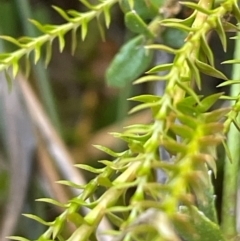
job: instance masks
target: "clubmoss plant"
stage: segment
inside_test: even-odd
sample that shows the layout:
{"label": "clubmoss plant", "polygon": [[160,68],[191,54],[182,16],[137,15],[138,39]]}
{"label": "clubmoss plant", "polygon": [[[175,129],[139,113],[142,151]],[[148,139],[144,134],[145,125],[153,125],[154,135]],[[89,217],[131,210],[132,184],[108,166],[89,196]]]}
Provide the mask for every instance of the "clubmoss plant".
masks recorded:
{"label": "clubmoss plant", "polygon": [[[238,28],[225,17],[231,15],[236,21],[240,21],[240,12],[237,0],[216,1],[212,0],[189,1],[161,0],[101,0],[96,6],[85,0],[80,0],[89,10],[83,13],[72,10],[64,11],[57,7],[53,7],[67,22],[61,25],[43,25],[36,21],[30,20],[43,34],[37,38],[25,37],[17,39],[7,36],[0,37],[18,46],[15,52],[0,54],[0,70],[5,72],[10,86],[12,82],[8,72],[11,68],[15,77],[18,72],[20,59],[25,57],[29,71],[29,56],[33,51],[36,64],[42,55],[44,45],[46,49],[46,66],[51,58],[52,41],[58,38],[60,51],[64,49],[65,44],[64,35],[71,30],[72,36],[72,52],[76,49],[77,41],[76,35],[79,28],[83,41],[87,35],[89,22],[96,18],[103,38],[105,32],[101,19],[103,16],[107,29],[111,22],[111,8],[119,3],[124,13],[126,27],[137,35],[124,45],[114,59],[106,74],[107,83],[121,88],[133,80],[135,84],[164,81],[166,86],[162,96],[148,94],[134,97],[129,100],[142,102],[132,109],[131,113],[149,108],[151,110],[153,119],[151,123],[145,125],[137,123],[127,127],[123,133],[112,133],[116,138],[120,138],[128,144],[128,149],[119,153],[102,146],[95,147],[115,158],[113,161],[99,161],[105,166],[100,169],[81,164],[75,166],[97,174],[86,186],[65,181],[60,182],[82,190],[80,195],[63,204],[50,199],[40,199],[65,208],[62,214],[51,222],[46,222],[34,215],[25,215],[47,226],[46,231],[36,240],[40,241],[61,240],[73,241],[99,240],[96,231],[101,220],[106,216],[115,225],[115,230],[105,230],[112,236],[112,240],[160,240],[164,241],[195,240],[208,241],[237,240],[236,215],[236,207],[237,179],[239,167],[239,130],[238,115],[240,108],[239,88],[234,85],[240,83],[239,74],[234,66],[232,81],[214,66],[214,54],[208,44],[208,35],[212,30],[216,31],[221,41],[223,49],[227,50],[227,40],[226,31],[239,32]],[[217,146],[221,144],[225,147],[226,156],[222,216],[220,225],[217,218],[214,192],[212,184],[212,173],[216,177]],[[222,92],[208,96],[199,96],[193,87],[202,88],[202,74],[212,76],[223,80],[221,86],[233,84],[231,96],[224,96]],[[165,30],[171,28],[179,30],[185,38],[180,48],[158,44],[158,39]],[[173,62],[157,65],[149,69],[153,56],[158,51],[165,51],[175,56]],[[66,222],[72,222],[76,228],[69,238],[64,239],[61,232]],[[228,99],[233,101],[233,106],[215,109],[210,108],[220,99]],[[191,15],[184,19],[174,18],[183,7],[192,10]],[[163,183],[157,182],[155,173],[161,169],[167,174],[167,180]],[[239,50],[236,46],[235,59],[225,62],[225,64],[240,64]],[[106,191],[99,197],[95,199],[95,191],[101,185]],[[165,150],[171,155],[171,160],[163,160],[161,154]],[[84,216],[79,213],[80,207],[87,207],[90,211]],[[125,200],[127,189],[134,190],[130,200]],[[10,237],[14,240],[26,241],[28,239],[17,237]],[[158,73],[167,70],[167,74],[162,75]]]}

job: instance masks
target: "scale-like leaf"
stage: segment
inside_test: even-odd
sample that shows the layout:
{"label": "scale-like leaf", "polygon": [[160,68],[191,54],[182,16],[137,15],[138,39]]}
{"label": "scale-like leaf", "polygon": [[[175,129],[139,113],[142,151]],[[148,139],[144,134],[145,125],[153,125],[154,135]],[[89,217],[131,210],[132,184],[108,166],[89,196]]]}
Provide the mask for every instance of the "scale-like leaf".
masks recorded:
{"label": "scale-like leaf", "polygon": [[238,4],[239,3],[234,1],[233,3],[233,7],[232,11],[234,15],[238,22],[240,22],[240,10]]}
{"label": "scale-like leaf", "polygon": [[86,37],[88,29],[87,23],[88,24],[87,20],[83,18],[81,21],[81,33],[82,41],[84,41]]}
{"label": "scale-like leaf", "polygon": [[114,187],[118,189],[126,189],[130,188],[135,187],[139,184],[139,182],[136,178],[136,180],[132,182],[118,183],[115,184],[114,182]]}
{"label": "scale-like leaf", "polygon": [[47,222],[42,219],[39,217],[35,215],[29,214],[23,214],[23,216],[27,217],[36,221],[46,226],[50,226],[54,223],[52,222]]}
{"label": "scale-like leaf", "polygon": [[41,32],[46,33],[46,31],[45,26],[40,23],[37,21],[33,19],[30,19],[29,21],[38,28]]}
{"label": "scale-like leaf", "polygon": [[197,103],[201,105],[200,101],[198,96],[192,88],[186,85],[186,84],[179,81],[178,80],[177,85],[183,89],[185,91],[191,96],[192,96]]}
{"label": "scale-like leaf", "polygon": [[162,20],[161,22],[164,23],[180,23],[190,27],[190,25],[191,27],[193,23],[195,18],[196,12],[192,14],[187,18],[183,19],[177,18],[167,18]]}
{"label": "scale-like leaf", "polygon": [[[192,96],[188,96],[178,102],[178,104],[184,105],[195,106],[197,103],[195,99],[195,98],[192,97]],[[198,99],[200,100],[203,96],[204,95],[198,95]]]}
{"label": "scale-like leaf", "polygon": [[192,59],[187,58],[186,60],[190,69],[192,70],[192,73],[195,79],[198,89],[201,90],[201,79],[200,74],[198,69],[192,60]]}
{"label": "scale-like leaf", "polygon": [[190,2],[186,1],[182,1],[181,4],[182,5],[184,5],[188,7],[189,8],[191,8],[198,11],[203,13],[207,15],[211,15],[212,13],[212,11],[208,9],[201,7],[200,4],[198,4],[188,1]]}
{"label": "scale-like leaf", "polygon": [[184,125],[174,124],[174,123],[170,125],[170,129],[177,135],[182,137],[185,138],[191,139],[194,135],[194,131],[190,128],[188,126]]}
{"label": "scale-like leaf", "polygon": [[30,241],[30,240],[22,237],[14,236],[8,236],[7,238],[12,240],[21,241]]}
{"label": "scale-like leaf", "polygon": [[0,56],[0,63],[4,63],[3,64],[7,62],[7,60],[12,59],[12,55],[9,53],[1,53]]}
{"label": "scale-like leaf", "polygon": [[104,168],[99,169],[101,168],[95,168],[85,164],[75,164],[74,166],[81,169],[86,170],[90,172],[99,174],[103,172],[104,170]]}
{"label": "scale-like leaf", "polygon": [[207,41],[207,40],[206,36],[202,36],[201,39],[201,48],[205,54],[205,55],[207,58],[210,64],[210,65],[214,67],[214,58],[212,50],[211,50]]}
{"label": "scale-like leaf", "polygon": [[36,201],[49,203],[62,208],[66,208],[66,205],[59,202],[53,199],[49,198],[38,198],[40,199],[36,199]]}
{"label": "scale-like leaf", "polygon": [[65,43],[64,34],[60,32],[58,35],[59,45],[59,50],[61,54],[65,46]]}
{"label": "scale-like leaf", "polygon": [[73,17],[76,18],[82,17],[82,13],[78,12],[80,11],[72,10],[68,10],[67,13]]}
{"label": "scale-like leaf", "polygon": [[95,207],[99,202],[99,200],[94,201],[90,202],[86,202],[78,198],[74,198],[70,200],[69,203],[72,203],[77,204],[77,205],[86,207],[91,208]]}
{"label": "scale-like leaf", "polygon": [[187,146],[181,143],[177,142],[173,140],[167,139],[169,140],[164,140],[162,141],[162,145],[172,154],[176,155],[177,153],[181,153],[185,154],[187,151]]}
{"label": "scale-like leaf", "polygon": [[240,28],[239,28],[235,25],[229,22],[225,22],[221,23],[223,24],[224,31],[227,32],[239,32],[240,30]]}
{"label": "scale-like leaf", "polygon": [[177,54],[178,52],[178,50],[167,46],[166,45],[158,44],[151,44],[153,45],[148,45],[144,47],[147,49],[151,49],[162,50],[168,53],[173,54]]}
{"label": "scale-like leaf", "polygon": [[54,10],[60,14],[63,18],[69,22],[71,22],[71,19],[66,12],[62,9],[56,6],[52,6]]}
{"label": "scale-like leaf", "polygon": [[92,10],[96,10],[99,8],[96,6],[92,5],[89,1],[85,0],[80,0],[80,2],[81,2],[88,8]]}
{"label": "scale-like leaf", "polygon": [[227,48],[227,41],[226,34],[223,27],[221,18],[217,18],[217,22],[215,23],[217,23],[216,30],[221,41],[223,48],[224,52],[226,52]]}
{"label": "scale-like leaf", "polygon": [[111,156],[115,157],[119,157],[123,155],[124,153],[125,152],[119,153],[115,152],[106,147],[99,145],[93,145],[94,147],[110,155]]}
{"label": "scale-like leaf", "polygon": [[149,108],[159,107],[160,105],[160,103],[159,102],[155,102],[151,103],[151,102],[149,103],[144,103],[136,106],[132,108],[129,112],[129,114],[132,114],[144,109]]}
{"label": "scale-like leaf", "polygon": [[203,112],[201,113],[205,112],[211,108],[216,102],[216,101],[220,99],[220,96],[224,95],[223,94],[223,92],[219,93],[218,93],[208,96],[201,101],[201,105],[197,106],[198,111]]}
{"label": "scale-like leaf", "polygon": [[208,123],[203,125],[202,127],[203,131],[205,134],[206,135],[214,134],[219,133],[223,131],[223,123],[217,122],[213,123]]}
{"label": "scale-like leaf", "polygon": [[16,77],[17,73],[18,73],[19,67],[18,59],[16,58],[15,57],[12,61],[13,75],[13,77]]}
{"label": "scale-like leaf", "polygon": [[225,108],[222,108],[206,113],[203,114],[205,119],[205,122],[214,122],[219,121],[231,111],[231,108],[229,107]]}
{"label": "scale-like leaf", "polygon": [[228,80],[228,79],[224,74],[213,67],[207,64],[196,59],[195,62],[199,70],[203,73],[210,76],[226,80]]}
{"label": "scale-like leaf", "polygon": [[167,80],[169,75],[162,76],[158,75],[146,75],[148,76],[144,76],[140,78],[133,82],[133,84],[139,84],[152,81],[163,81]]}
{"label": "scale-like leaf", "polygon": [[190,116],[184,115],[179,115],[178,118],[181,123],[190,127],[194,130],[198,127],[199,124],[197,119]]}
{"label": "scale-like leaf", "polygon": [[164,64],[158,65],[154,67],[145,73],[147,73],[147,74],[159,72],[164,71],[170,70],[172,68],[173,64],[174,63],[166,63],[168,64]]}
{"label": "scale-like leaf", "polygon": [[35,64],[39,61],[41,54],[41,45],[40,44],[36,44],[34,50],[34,55],[35,53],[34,60],[34,64]]}
{"label": "scale-like leaf", "polygon": [[240,84],[240,80],[228,80],[226,81],[225,81],[218,85],[217,87],[221,87],[230,85],[239,84]]}
{"label": "scale-like leaf", "polygon": [[177,29],[183,31],[190,32],[196,30],[194,29],[191,27],[190,27],[178,22],[173,23],[171,22],[166,22],[162,21],[160,24],[165,27],[169,27]]}
{"label": "scale-like leaf", "polygon": [[133,97],[132,97],[127,100],[136,101],[137,101],[145,103],[155,102],[160,100],[161,98],[161,97],[154,95],[141,95]]}
{"label": "scale-like leaf", "polygon": [[109,28],[111,20],[110,10],[110,6],[108,5],[106,5],[103,9],[105,21],[106,27]]}
{"label": "scale-like leaf", "polygon": [[56,181],[56,183],[72,187],[72,188],[81,189],[85,189],[86,185],[83,185],[77,184],[73,182],[65,180],[58,180],[60,181]]}
{"label": "scale-like leaf", "polygon": [[234,60],[228,60],[221,63],[223,64],[240,64],[240,60],[238,59],[232,59]]}
{"label": "scale-like leaf", "polygon": [[5,40],[21,48],[22,46],[20,42],[14,38],[13,37],[1,35],[0,38],[1,39]]}

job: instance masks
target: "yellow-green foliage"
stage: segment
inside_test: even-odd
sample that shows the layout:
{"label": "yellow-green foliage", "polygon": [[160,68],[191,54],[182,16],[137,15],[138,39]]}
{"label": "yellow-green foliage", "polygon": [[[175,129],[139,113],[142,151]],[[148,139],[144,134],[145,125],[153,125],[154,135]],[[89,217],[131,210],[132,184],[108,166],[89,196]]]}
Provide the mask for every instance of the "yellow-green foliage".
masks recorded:
{"label": "yellow-green foliage", "polygon": [[[97,240],[96,230],[103,217],[107,216],[116,227],[115,231],[108,230],[110,234],[118,235],[115,240],[152,240],[177,241],[183,239],[188,241],[205,240],[219,241],[228,240],[237,235],[235,227],[226,228],[227,225],[235,225],[234,221],[227,221],[220,227],[216,216],[214,193],[211,182],[211,170],[216,176],[216,147],[223,142],[229,157],[231,156],[226,138],[232,122],[239,129],[237,121],[240,100],[239,96],[225,97],[220,93],[204,97],[198,96],[192,86],[202,87],[201,73],[224,80],[222,85],[240,84],[240,79],[230,80],[214,66],[214,55],[208,44],[207,36],[210,31],[215,30],[219,36],[224,50],[226,50],[227,40],[225,30],[238,28],[227,22],[224,16],[231,13],[239,22],[240,14],[237,0],[214,1],[208,0],[181,2],[184,6],[193,10],[191,15],[186,19],[173,18],[181,6],[178,1],[170,0],[163,1],[145,0],[103,0],[93,6],[86,0],[80,0],[90,10],[83,13],[72,10],[66,12],[57,7],[53,7],[67,22],[61,25],[42,25],[34,20],[30,20],[43,34],[37,38],[23,37],[17,40],[8,36],[1,36],[2,39],[12,42],[19,47],[17,51],[0,55],[0,70],[8,71],[12,67],[14,76],[18,73],[19,61],[24,56],[27,60],[33,51],[36,64],[42,54],[42,47],[46,44],[46,66],[51,58],[51,43],[57,37],[61,52],[65,45],[64,37],[67,32],[72,31],[72,45],[73,53],[77,43],[76,33],[79,28],[84,41],[88,31],[88,24],[92,19],[104,17],[105,27],[109,27],[111,20],[111,7],[119,3],[125,15],[125,25],[133,32],[138,35],[124,45],[113,61],[106,74],[108,84],[121,87],[132,81],[136,84],[152,81],[165,81],[166,87],[163,96],[145,95],[130,98],[141,103],[131,111],[134,112],[147,108],[152,111],[153,121],[147,125],[137,124],[127,127],[125,132],[112,134],[128,143],[129,150],[118,153],[101,146],[96,147],[114,157],[115,161],[102,161],[105,167],[98,169],[84,165],[76,165],[97,175],[87,184],[79,187],[83,192],[64,205],[50,199],[42,199],[42,201],[62,206],[65,210],[57,219],[47,223],[33,215],[26,215],[48,226],[46,231],[37,241],[62,240],[61,231],[66,222],[73,222],[77,228],[67,240],[72,241]],[[155,43],[161,33],[171,27],[183,33],[182,46],[178,48]],[[174,54],[173,62],[155,66],[149,70],[153,53],[160,50]],[[236,101],[232,108],[211,109],[214,103],[221,98],[229,98]],[[157,183],[153,172],[159,169],[165,170],[167,177],[166,183]],[[160,160],[161,146],[171,154],[171,161]],[[133,187],[134,191],[129,203],[119,202],[124,199],[127,190]],[[98,186],[104,186],[105,192],[93,202],[94,194]],[[87,215],[81,216],[77,211],[83,206],[91,208]],[[164,77],[158,73],[167,69],[168,73]],[[99,27],[104,37],[104,28],[99,21]],[[148,73],[136,80],[147,68]],[[11,237],[15,240],[26,240],[19,237]],[[66,181],[65,184],[76,187],[76,185]],[[235,201],[229,200],[235,209]],[[240,63],[235,60],[228,63]],[[150,215],[144,220],[143,215]],[[232,161],[238,162],[232,157]]]}

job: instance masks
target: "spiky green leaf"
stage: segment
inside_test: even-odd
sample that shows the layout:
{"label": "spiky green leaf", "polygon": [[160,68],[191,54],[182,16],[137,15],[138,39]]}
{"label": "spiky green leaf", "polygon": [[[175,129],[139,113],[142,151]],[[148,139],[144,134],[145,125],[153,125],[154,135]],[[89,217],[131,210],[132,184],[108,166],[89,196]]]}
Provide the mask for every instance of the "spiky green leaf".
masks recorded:
{"label": "spiky green leaf", "polygon": [[192,70],[193,77],[195,78],[196,83],[199,90],[201,90],[201,79],[200,74],[198,69],[192,60],[192,59],[187,58],[186,60],[190,69]]}
{"label": "spiky green leaf", "polygon": [[62,9],[56,6],[52,6],[54,10],[60,14],[66,21],[71,22],[71,19],[66,12]]}
{"label": "spiky green leaf", "polygon": [[65,46],[65,43],[64,34],[60,32],[58,35],[59,45],[59,50],[61,54]]}
{"label": "spiky green leaf", "polygon": [[222,93],[218,93],[208,96],[201,101],[201,105],[200,105],[197,107],[198,111],[203,112],[205,112],[211,108],[220,98],[223,94],[223,91]]}
{"label": "spiky green leaf", "polygon": [[93,173],[99,174],[103,172],[104,170],[104,168],[99,169],[101,168],[95,168],[85,164],[75,164],[74,166],[81,169],[86,170]]}
{"label": "spiky green leaf", "polygon": [[150,108],[159,107],[159,102],[154,102],[152,103],[144,103],[136,106],[132,108],[129,112],[129,114],[132,114],[147,108]]}
{"label": "spiky green leaf", "polygon": [[47,222],[42,219],[39,217],[35,215],[29,214],[24,214],[22,215],[28,218],[32,219],[46,226],[51,226],[53,222]]}
{"label": "spiky green leaf", "polygon": [[160,100],[161,98],[161,97],[154,95],[141,95],[133,97],[132,97],[127,100],[136,101],[137,101],[145,103],[155,102]]}
{"label": "spiky green leaf", "polygon": [[227,40],[226,33],[225,33],[221,18],[217,18],[217,22],[215,23],[217,23],[216,30],[221,41],[223,48],[224,52],[226,52],[227,48]]}
{"label": "spiky green leaf", "polygon": [[133,82],[133,84],[139,84],[147,82],[156,81],[166,81],[168,79],[168,75],[163,76],[157,75],[146,75],[148,76],[144,76],[140,78]]}
{"label": "spiky green leaf", "polygon": [[196,65],[201,72],[207,75],[218,78],[226,80],[228,80],[228,78],[220,71],[219,71],[213,67],[207,64],[196,59],[195,61]]}
{"label": "spiky green leaf", "polygon": [[36,199],[36,201],[49,203],[62,208],[66,208],[66,205],[59,202],[53,199],[49,198],[38,198],[40,199]]}
{"label": "spiky green leaf", "polygon": [[200,46],[202,50],[207,58],[211,66],[214,66],[214,58],[213,53],[209,46],[209,42],[208,44],[206,36],[202,36],[201,39],[201,44]]}
{"label": "spiky green leaf", "polygon": [[111,20],[110,9],[110,5],[106,5],[103,9],[104,16],[105,20],[106,27],[109,28]]}
{"label": "spiky green leaf", "polygon": [[145,73],[147,73],[147,74],[159,72],[164,71],[170,70],[172,68],[173,64],[174,63],[166,63],[168,64],[164,64],[158,65],[154,67]]}
{"label": "spiky green leaf", "polygon": [[7,238],[12,240],[21,241],[30,241],[30,240],[22,237],[14,236],[8,236]]}
{"label": "spiky green leaf", "polygon": [[73,182],[66,180],[58,180],[60,181],[56,181],[56,183],[68,186],[74,188],[79,189],[83,189],[87,186],[85,185],[83,185],[77,184]]}
{"label": "spiky green leaf", "polygon": [[123,155],[125,153],[123,152],[124,153],[119,153],[115,152],[108,148],[100,145],[92,145],[99,150],[100,150],[110,155],[111,156],[115,157],[119,157]]}
{"label": "spiky green leaf", "polygon": [[211,15],[212,13],[212,11],[208,9],[201,7],[200,4],[197,4],[193,2],[187,1],[181,1],[181,5],[187,6],[187,7],[198,11],[203,13],[207,15]]}

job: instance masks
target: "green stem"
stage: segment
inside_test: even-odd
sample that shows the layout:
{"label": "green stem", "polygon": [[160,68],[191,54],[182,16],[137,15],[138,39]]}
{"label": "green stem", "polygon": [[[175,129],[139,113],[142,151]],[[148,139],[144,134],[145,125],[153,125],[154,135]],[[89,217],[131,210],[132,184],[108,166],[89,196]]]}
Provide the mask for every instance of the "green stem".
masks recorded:
{"label": "green stem", "polygon": [[[69,20],[67,23],[60,25],[53,25],[52,27],[56,29],[50,31],[40,24],[38,26],[44,34],[38,37],[32,38],[32,41],[26,44],[18,43],[20,45],[19,49],[13,52],[3,59],[0,64],[0,71],[7,69],[15,64],[17,67],[17,62],[24,56],[29,54],[32,52],[36,51],[36,48],[40,49],[45,43],[51,43],[54,39],[62,37],[68,32],[72,30],[77,29],[82,25],[82,38],[84,38],[87,29],[87,25],[92,19],[96,18],[102,14],[106,8],[110,8],[119,1],[117,0],[107,0],[102,3],[98,5],[97,9],[86,12],[83,14],[79,14],[79,17],[72,17],[68,16]],[[61,47],[59,51],[62,51]],[[38,62],[38,59],[35,61]]]}
{"label": "green stem", "polygon": [[[100,200],[100,201],[97,206],[90,211],[84,219],[85,219],[85,223],[83,224],[78,228],[76,230],[72,235],[67,241],[84,241],[89,240],[89,237],[94,231],[105,214],[106,210],[109,206],[114,205],[122,194],[124,190],[125,189],[118,189],[113,187],[113,188],[108,189],[103,195]],[[113,184],[120,184],[133,181],[136,175],[137,170],[138,170],[141,165],[141,162],[135,162],[130,166],[129,166],[127,170],[118,177],[115,180]]]}
{"label": "green stem", "polygon": [[[225,159],[224,174],[223,192],[222,215],[222,222],[221,227],[223,232],[226,237],[232,237],[237,234],[236,225],[236,216],[237,194],[237,187],[239,167],[240,140],[239,131],[232,124],[228,133],[228,139],[227,144],[229,148],[233,160],[232,164],[229,160],[226,155]],[[236,41],[235,51],[234,55],[234,59],[240,59],[240,34],[238,34],[238,38]],[[240,79],[239,63],[238,64],[233,65],[233,79]],[[240,85],[231,85],[231,96],[235,96],[239,95],[240,89]],[[240,120],[239,116],[236,119],[238,123]]]}

